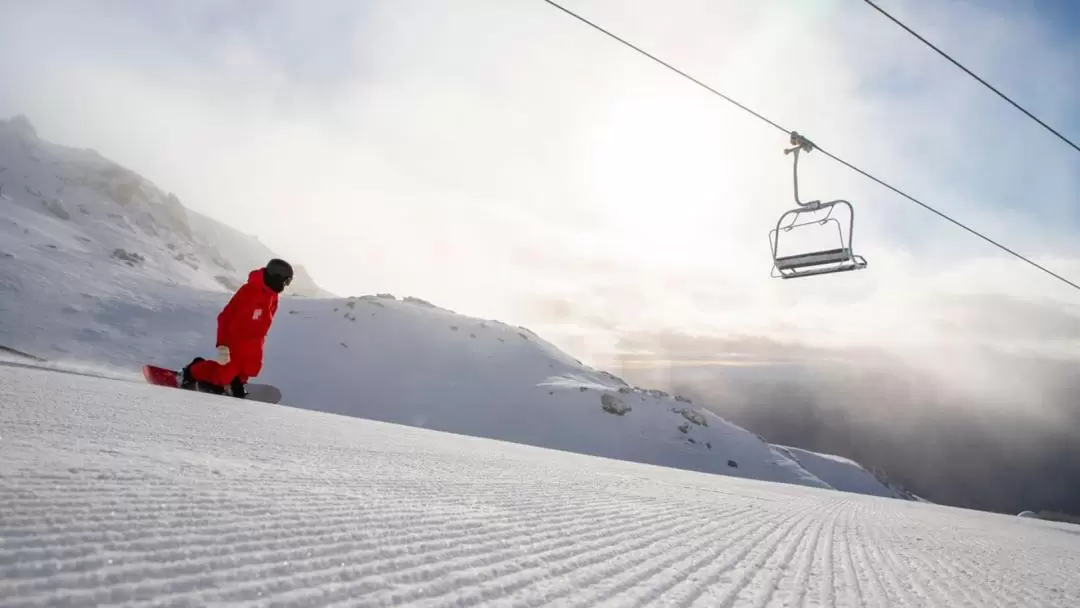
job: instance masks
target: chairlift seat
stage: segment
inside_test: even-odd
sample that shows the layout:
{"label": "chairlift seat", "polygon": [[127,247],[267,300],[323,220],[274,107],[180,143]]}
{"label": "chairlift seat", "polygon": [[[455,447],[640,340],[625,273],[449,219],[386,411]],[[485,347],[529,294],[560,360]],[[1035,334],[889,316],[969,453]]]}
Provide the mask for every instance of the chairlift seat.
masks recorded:
{"label": "chairlift seat", "polygon": [[776,265],[777,269],[784,270],[790,269],[795,270],[802,268],[830,264],[840,264],[852,261],[852,255],[850,249],[846,248],[834,249],[795,255],[784,256],[776,258]]}
{"label": "chairlift seat", "polygon": [[775,268],[781,278],[794,278],[854,270],[866,267],[866,261],[860,256],[853,254],[850,248],[841,248],[779,257],[775,258]]}

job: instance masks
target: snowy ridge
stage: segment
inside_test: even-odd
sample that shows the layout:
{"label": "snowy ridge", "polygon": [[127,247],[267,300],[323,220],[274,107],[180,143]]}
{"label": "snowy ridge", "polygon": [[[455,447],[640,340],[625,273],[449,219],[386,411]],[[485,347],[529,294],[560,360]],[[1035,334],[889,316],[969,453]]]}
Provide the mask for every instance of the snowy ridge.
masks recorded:
{"label": "snowy ridge", "polygon": [[896,487],[867,470],[860,464],[850,459],[830,454],[824,454],[790,446],[775,445],[775,448],[786,456],[797,462],[810,473],[824,481],[837,490],[895,498],[922,500],[921,498],[902,488]]}
{"label": "snowy ridge", "polygon": [[[752,433],[682,399],[657,391],[634,388],[608,373],[587,367],[525,328],[460,315],[415,298],[398,299],[388,294],[355,298],[329,298],[315,285],[298,280],[299,291],[310,297],[284,297],[268,341],[264,370],[256,380],[281,387],[284,403],[297,407],[637,462],[726,475],[828,488],[833,471],[815,471]],[[89,151],[72,150],[41,141],[24,119],[0,124],[0,177],[5,197],[0,225],[0,343],[60,364],[106,369],[111,378],[135,377],[144,362],[179,368],[198,355],[207,356],[212,351],[217,315],[235,285],[273,253],[256,240],[184,209],[175,199],[133,173]],[[890,489],[867,481],[860,487],[869,494],[888,495]]]}
{"label": "snowy ridge", "polygon": [[0,367],[0,514],[0,605],[26,608],[61,605],[228,605],[305,606],[590,605],[943,607],[1080,606],[1080,537],[1075,526],[847,493],[662,468],[277,406],[251,404],[139,384]]}
{"label": "snowy ridge", "polygon": [[[235,274],[229,274],[238,281],[243,281],[246,277],[247,270],[260,267],[268,260],[280,256],[265,245],[256,237],[248,235],[199,213],[187,209],[187,220],[192,230],[195,241],[208,250],[216,252],[216,260],[223,260]],[[318,286],[300,263],[294,263],[295,280],[290,287],[290,294],[313,297],[333,297],[333,294]]]}
{"label": "snowy ridge", "polygon": [[[96,151],[63,147],[40,139],[27,119],[21,116],[0,123],[0,204],[5,205],[0,225],[0,259],[13,257],[18,253],[4,248],[18,236],[49,254],[92,274],[124,265],[141,275],[165,282],[211,290],[234,290],[245,278],[253,264],[262,264],[274,254],[256,239],[185,208],[173,193],[166,193],[136,173],[100,156]],[[293,286],[293,294],[313,296],[333,295],[318,287],[300,265]]]}

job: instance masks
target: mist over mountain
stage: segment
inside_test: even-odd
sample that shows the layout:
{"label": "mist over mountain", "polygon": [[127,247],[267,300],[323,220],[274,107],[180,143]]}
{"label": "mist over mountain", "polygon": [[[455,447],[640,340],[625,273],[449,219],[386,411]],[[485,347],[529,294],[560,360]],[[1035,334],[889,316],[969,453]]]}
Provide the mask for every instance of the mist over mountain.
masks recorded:
{"label": "mist over mountain", "polygon": [[[977,363],[985,382],[980,383],[971,373],[950,373],[944,364],[919,367],[882,351],[839,352],[788,345],[764,339],[716,340],[680,335],[638,335],[625,338],[622,345],[630,351],[651,346],[658,355],[627,356],[617,373],[631,381],[661,386],[709,404],[717,413],[773,442],[814,450],[827,445],[832,452],[887,471],[890,477],[933,502],[1014,514],[1026,509],[1080,513],[1080,404],[1076,399],[1080,385],[1072,360],[979,351]],[[742,358],[721,360],[714,353],[742,352]]]}

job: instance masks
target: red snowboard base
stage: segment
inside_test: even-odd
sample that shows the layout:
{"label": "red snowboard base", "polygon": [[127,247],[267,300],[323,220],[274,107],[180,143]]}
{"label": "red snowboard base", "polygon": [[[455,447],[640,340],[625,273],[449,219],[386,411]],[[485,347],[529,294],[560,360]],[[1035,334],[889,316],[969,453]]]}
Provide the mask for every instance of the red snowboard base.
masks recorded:
{"label": "red snowboard base", "polygon": [[176,371],[151,365],[143,365],[143,374],[146,380],[151,384],[162,386],[167,386],[175,388],[179,388],[179,373]]}
{"label": "red snowboard base", "polygon": [[[175,388],[179,388],[179,382],[180,372],[148,364],[143,366],[143,376],[150,384]],[[255,383],[248,383],[245,388],[247,392],[245,399],[271,403],[279,403],[282,397],[281,391],[272,385]]]}

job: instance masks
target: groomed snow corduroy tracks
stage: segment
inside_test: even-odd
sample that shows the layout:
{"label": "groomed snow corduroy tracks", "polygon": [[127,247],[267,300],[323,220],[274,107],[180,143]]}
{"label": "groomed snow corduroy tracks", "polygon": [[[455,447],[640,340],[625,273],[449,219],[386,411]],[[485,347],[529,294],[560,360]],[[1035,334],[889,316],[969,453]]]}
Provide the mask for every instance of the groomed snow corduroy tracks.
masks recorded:
{"label": "groomed snow corduroy tracks", "polygon": [[1080,528],[832,491],[730,478],[602,459],[121,382],[0,366],[0,606],[136,604],[405,605],[948,606],[1080,606]]}

